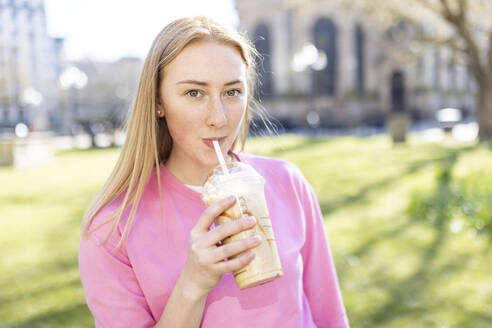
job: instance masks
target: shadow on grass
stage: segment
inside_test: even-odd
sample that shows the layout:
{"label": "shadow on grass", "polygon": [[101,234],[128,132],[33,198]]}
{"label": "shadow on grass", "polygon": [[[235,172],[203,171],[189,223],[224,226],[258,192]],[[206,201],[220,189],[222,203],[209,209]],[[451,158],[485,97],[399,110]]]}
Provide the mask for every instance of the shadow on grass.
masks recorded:
{"label": "shadow on grass", "polygon": [[378,242],[399,236],[412,226],[412,221],[408,220],[394,228],[388,231],[378,234],[373,234],[370,238],[366,239],[363,243],[361,243],[357,249],[352,252],[352,255],[358,258],[362,257],[371,251],[372,247],[374,247]]}
{"label": "shadow on grass", "polygon": [[[41,258],[33,265],[20,269],[23,273],[12,275],[0,282],[0,289],[9,293],[0,293],[0,302],[3,311],[11,311],[15,312],[25,304],[34,304],[48,298],[53,304],[53,308],[49,310],[39,310],[34,316],[26,317],[25,322],[14,321],[9,325],[5,325],[0,318],[0,327],[83,327],[92,326],[91,315],[80,292],[82,288],[78,275],[78,265],[77,250],[74,246],[74,239],[78,237],[74,232],[78,233],[83,210],[82,206],[75,206],[63,222],[56,225],[44,234],[40,244],[43,249],[42,254],[52,254]],[[25,286],[19,294],[19,288],[9,288],[13,286],[23,285],[25,281]],[[67,303],[72,304],[75,302],[79,304],[67,307]],[[54,299],[63,298],[58,301]],[[65,298],[68,302],[64,303]]]}
{"label": "shadow on grass", "polygon": [[[492,316],[486,311],[468,311],[461,306],[459,297],[447,300],[445,305],[441,304],[441,299],[432,299],[433,292],[430,290],[442,281],[444,276],[451,276],[465,269],[472,257],[460,255],[444,263],[440,262],[442,258],[439,253],[445,250],[444,246],[449,236],[448,227],[453,208],[446,199],[438,196],[451,193],[452,176],[451,172],[459,157],[468,148],[449,152],[446,156],[438,157],[429,160],[416,162],[410,165],[404,174],[413,174],[430,164],[437,164],[442,168],[437,178],[437,185],[434,191],[436,199],[444,199],[437,206],[438,210],[429,227],[433,230],[434,237],[427,246],[412,249],[412,252],[419,252],[419,261],[414,271],[407,277],[400,279],[390,275],[385,267],[391,264],[391,259],[387,260],[382,268],[372,273],[367,278],[370,283],[370,287],[382,291],[386,296],[383,303],[374,310],[356,318],[359,327],[391,327],[396,319],[421,317],[424,319],[415,326],[426,326],[423,321],[439,317],[439,311],[446,311],[454,307],[459,308],[458,327],[472,328],[479,327],[486,327],[486,323],[492,322]],[[398,241],[408,228],[419,221],[410,218],[392,229],[371,235],[353,253],[354,258],[361,258],[368,254],[379,243],[390,243],[394,240]],[[334,206],[324,208],[324,213],[335,211],[339,207],[346,206],[353,202],[361,202],[373,191],[391,186],[396,176],[365,186],[358,194],[345,198]],[[345,271],[351,269],[345,263],[341,263],[339,275],[343,277]],[[428,325],[436,328],[437,321]]]}
{"label": "shadow on grass", "polygon": [[[0,297],[0,301],[4,307],[14,303],[23,301],[31,299],[41,298],[45,295],[52,293],[55,291],[64,289],[68,287],[78,287],[81,285],[80,281],[77,277],[76,279],[72,279],[63,283],[57,282],[49,284],[45,284],[37,288],[33,289],[26,293],[12,295],[8,295]],[[60,270],[56,269],[54,270],[49,270],[52,272]],[[35,275],[32,279],[36,279]]]}
{"label": "shadow on grass", "polygon": [[268,152],[269,156],[277,157],[289,152],[294,152],[300,150],[307,150],[312,147],[316,146],[320,144],[328,144],[335,139],[322,138],[318,137],[303,137],[300,141],[292,145],[288,146],[280,146],[276,147],[271,151]]}
{"label": "shadow on grass", "polygon": [[372,280],[375,286],[388,292],[389,296],[388,300],[374,312],[371,316],[372,325],[383,325],[401,316],[408,315],[409,312],[420,312],[425,313],[429,310],[419,304],[426,287],[433,283],[439,277],[439,272],[434,271],[432,264],[441,246],[445,241],[447,237],[445,229],[436,230],[436,236],[431,244],[425,249],[421,255],[420,265],[414,274],[405,279],[401,280],[390,279],[382,272],[378,272]]}
{"label": "shadow on grass", "polygon": [[0,205],[10,206],[27,204],[31,204],[36,202],[39,198],[39,196],[35,195],[31,195],[13,194],[15,195],[10,195],[2,197],[2,199],[0,199]]}
{"label": "shadow on grass", "polygon": [[[52,306],[46,310],[37,310],[36,314],[22,317],[21,321],[10,319],[10,324],[0,322],[1,327],[71,327],[85,327],[92,326],[92,317],[83,297],[78,293],[82,288],[78,275],[74,276],[72,271],[77,270],[77,259],[76,254],[60,258],[48,263],[42,263],[31,273],[22,277],[21,282],[17,276],[11,281],[6,284],[22,284],[22,281],[32,281],[36,279],[40,279],[44,276],[54,275],[65,281],[57,282],[44,283],[28,289],[24,288],[22,293],[9,294],[0,296],[0,304],[2,304],[3,310],[9,310],[15,312],[20,311],[24,304],[44,303],[47,298]],[[62,277],[67,273],[71,276],[68,280]],[[66,305],[76,303],[76,305]]]}
{"label": "shadow on grass", "polygon": [[92,321],[90,313],[85,303],[79,303],[77,304],[63,307],[51,310],[35,316],[33,316],[11,327],[14,328],[59,327],[87,327],[88,324],[92,326]]}
{"label": "shadow on grass", "polygon": [[421,221],[431,225],[436,225],[440,224],[439,220],[445,220],[448,224],[452,224],[457,231],[466,230],[470,230],[476,234],[485,236],[492,242],[492,190],[489,185],[492,181],[486,174],[473,174],[453,180],[452,168],[454,163],[451,159],[436,168],[436,178],[438,182],[438,188],[433,192],[427,192],[417,191],[411,196],[408,211],[414,220]]}
{"label": "shadow on grass", "polygon": [[429,159],[422,160],[411,163],[404,172],[395,175],[362,187],[356,194],[350,195],[342,199],[337,200],[333,202],[321,202],[320,205],[322,212],[325,216],[331,214],[339,209],[357,202],[359,204],[367,199],[370,194],[378,191],[384,188],[387,188],[397,183],[400,178],[417,173],[430,165],[446,163],[450,161],[455,162],[460,155],[468,151],[475,149],[475,147],[465,147],[460,149],[447,151],[444,156],[436,157]]}
{"label": "shadow on grass", "polygon": [[[492,316],[490,313],[473,311],[466,311],[466,313],[456,326],[457,327],[475,327],[480,324],[483,327],[489,327],[492,322]],[[463,310],[458,308],[456,311],[461,311]]]}
{"label": "shadow on grass", "polygon": [[480,140],[479,143],[479,144],[484,145],[487,147],[488,147],[489,150],[492,150],[492,140],[483,140],[485,141]]}

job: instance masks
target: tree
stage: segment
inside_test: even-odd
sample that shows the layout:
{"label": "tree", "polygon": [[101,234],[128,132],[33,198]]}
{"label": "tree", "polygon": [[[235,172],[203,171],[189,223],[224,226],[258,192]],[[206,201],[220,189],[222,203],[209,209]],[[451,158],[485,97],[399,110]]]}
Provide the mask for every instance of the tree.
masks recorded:
{"label": "tree", "polygon": [[[350,9],[361,10],[370,15],[384,26],[388,27],[400,21],[410,22],[418,33],[413,34],[414,42],[444,46],[448,47],[458,54],[465,62],[477,85],[476,117],[479,125],[479,139],[484,140],[492,140],[492,0],[418,0],[408,1],[380,0],[376,1],[370,0],[309,0],[310,4],[323,4],[341,6]],[[291,5],[300,5],[299,0],[290,0]]]}

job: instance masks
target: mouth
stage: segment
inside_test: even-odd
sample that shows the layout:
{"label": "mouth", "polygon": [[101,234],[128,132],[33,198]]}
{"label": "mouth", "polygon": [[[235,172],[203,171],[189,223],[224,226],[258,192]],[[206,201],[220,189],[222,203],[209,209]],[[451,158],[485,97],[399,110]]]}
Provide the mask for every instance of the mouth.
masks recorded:
{"label": "mouth", "polygon": [[225,142],[226,138],[227,137],[221,137],[219,138],[203,138],[202,140],[205,145],[214,150],[213,141],[216,141],[221,145]]}

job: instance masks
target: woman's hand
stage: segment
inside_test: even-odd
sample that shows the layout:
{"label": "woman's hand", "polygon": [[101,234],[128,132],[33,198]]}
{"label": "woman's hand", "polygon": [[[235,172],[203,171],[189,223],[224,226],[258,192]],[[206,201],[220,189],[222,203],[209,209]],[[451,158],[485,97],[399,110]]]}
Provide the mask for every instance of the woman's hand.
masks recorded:
{"label": "woman's hand", "polygon": [[[182,273],[182,277],[190,288],[188,291],[193,293],[198,296],[203,296],[208,294],[219,282],[224,273],[231,272],[242,268],[252,261],[254,257],[254,253],[250,249],[260,245],[261,239],[258,235],[230,243],[226,245],[217,246],[221,241],[230,236],[253,227],[256,222],[255,218],[246,216],[240,219],[227,222],[218,226],[212,230],[208,230],[211,225],[218,216],[232,206],[235,202],[235,198],[232,196],[216,202],[208,207],[203,213],[194,227],[191,232],[190,244],[187,258]],[[247,252],[236,258],[225,261],[225,259],[246,251]]]}

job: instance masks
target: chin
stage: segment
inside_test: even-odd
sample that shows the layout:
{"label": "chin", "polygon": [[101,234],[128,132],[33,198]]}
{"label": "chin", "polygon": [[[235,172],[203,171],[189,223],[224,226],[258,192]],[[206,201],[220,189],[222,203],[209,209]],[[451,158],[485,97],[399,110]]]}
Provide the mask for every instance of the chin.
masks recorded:
{"label": "chin", "polygon": [[204,155],[201,159],[200,157],[200,161],[203,166],[210,167],[211,169],[218,165],[219,165],[218,159],[216,157],[215,152],[208,154],[204,154]]}

